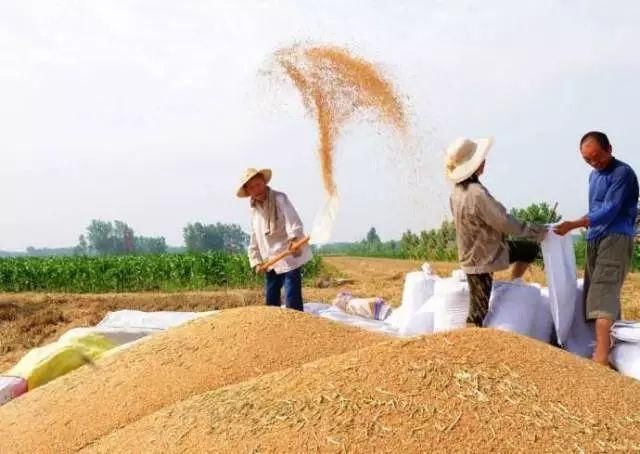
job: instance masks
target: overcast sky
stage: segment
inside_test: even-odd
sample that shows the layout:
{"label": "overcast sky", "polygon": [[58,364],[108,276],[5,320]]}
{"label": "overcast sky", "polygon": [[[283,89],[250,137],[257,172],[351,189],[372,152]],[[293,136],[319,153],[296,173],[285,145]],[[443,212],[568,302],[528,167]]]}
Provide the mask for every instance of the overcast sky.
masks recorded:
{"label": "overcast sky", "polygon": [[378,64],[404,98],[414,126],[411,149],[398,144],[375,125],[351,123],[338,143],[336,174],[341,203],[333,240],[359,240],[374,225],[384,240],[400,236],[405,229],[420,230],[438,225],[447,215],[448,186],[443,178],[442,149],[457,136],[495,136],[496,142],[488,162],[485,184],[506,206],[522,206],[538,201],[559,202],[559,211],[570,218],[586,211],[588,169],[579,156],[577,142],[585,131],[597,128],[609,133],[617,156],[640,170],[637,126],[640,116],[640,26],[640,2],[632,1],[399,1],[178,1],[2,0],[0,8],[0,250],[73,245],[92,218],[125,220],[140,234],[164,236],[171,245],[182,244],[182,227],[189,221],[238,223],[248,229],[248,203],[234,196],[239,175],[246,166],[274,168],[273,187],[288,193],[309,228],[323,200],[314,120],[306,115],[294,87],[265,76],[274,50],[300,42],[338,45]]}

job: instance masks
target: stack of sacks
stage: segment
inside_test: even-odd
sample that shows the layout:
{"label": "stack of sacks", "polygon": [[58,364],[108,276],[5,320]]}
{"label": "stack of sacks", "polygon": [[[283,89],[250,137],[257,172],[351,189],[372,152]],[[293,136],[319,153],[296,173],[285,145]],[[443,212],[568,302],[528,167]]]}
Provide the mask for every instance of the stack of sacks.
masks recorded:
{"label": "stack of sacks", "polygon": [[460,270],[454,271],[450,278],[440,278],[434,274],[429,264],[423,264],[422,271],[409,273],[406,276],[401,307],[400,305],[386,321],[397,329],[401,336],[413,336],[440,331],[446,331],[465,327],[469,308],[469,297],[465,274]]}
{"label": "stack of sacks", "polygon": [[618,321],[612,326],[611,335],[615,343],[609,357],[610,364],[619,372],[624,375],[640,380],[640,322],[632,322]]}

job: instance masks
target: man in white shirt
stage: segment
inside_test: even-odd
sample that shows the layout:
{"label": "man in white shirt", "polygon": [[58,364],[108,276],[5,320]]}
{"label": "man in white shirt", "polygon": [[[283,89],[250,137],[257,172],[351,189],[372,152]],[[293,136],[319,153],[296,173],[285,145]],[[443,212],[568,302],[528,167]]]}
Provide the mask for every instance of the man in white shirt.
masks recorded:
{"label": "man in white shirt", "polygon": [[301,268],[312,258],[311,250],[306,244],[294,251],[293,244],[304,237],[304,228],[299,216],[286,194],[271,189],[268,185],[272,176],[271,169],[258,169],[249,168],[243,175],[237,196],[241,198],[250,197],[251,217],[251,233],[248,251],[250,266],[257,272],[262,272],[261,265],[270,258],[290,249],[292,254],[276,263],[266,270],[265,281],[266,304],[270,306],[281,306],[281,290],[284,285],[286,308],[303,311]]}

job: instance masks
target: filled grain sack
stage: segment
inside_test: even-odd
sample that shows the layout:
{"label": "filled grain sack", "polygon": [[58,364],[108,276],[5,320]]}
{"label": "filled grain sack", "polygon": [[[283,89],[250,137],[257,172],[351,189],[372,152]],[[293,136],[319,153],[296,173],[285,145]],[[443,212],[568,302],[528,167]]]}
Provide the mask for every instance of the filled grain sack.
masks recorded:
{"label": "filled grain sack", "polygon": [[406,329],[407,325],[411,322],[411,318],[433,294],[434,283],[440,278],[433,273],[429,264],[424,264],[421,271],[406,273],[402,297],[401,306],[393,311],[393,312],[386,321],[399,330]]}
{"label": "filled grain sack", "polygon": [[618,321],[613,324],[611,331],[611,336],[617,341],[633,343],[640,343],[640,322],[628,321]]}
{"label": "filled grain sack", "polygon": [[520,283],[495,281],[493,285],[489,306],[489,310],[483,324],[486,327],[517,333],[544,341],[549,343],[553,324],[548,306],[543,303],[540,288],[530,285]]}
{"label": "filled grain sack", "polygon": [[23,394],[27,391],[27,384],[26,380],[20,377],[8,376],[0,376],[0,406],[19,396]]}
{"label": "filled grain sack", "polygon": [[635,342],[616,342],[609,356],[609,360],[612,366],[621,374],[640,380],[640,344]]}
{"label": "filled grain sack", "polygon": [[622,374],[640,380],[640,323],[636,322],[619,321],[615,322],[611,330],[611,335],[615,343],[609,357],[611,365]]}
{"label": "filled grain sack", "polygon": [[55,342],[42,347],[32,349],[11,369],[7,373],[7,375],[21,377],[27,381],[28,390],[32,390],[95,360],[102,354],[117,346],[100,334],[91,333],[83,336]]}
{"label": "filled grain sack", "polygon": [[536,316],[533,329],[533,337],[543,342],[550,343],[556,338],[555,333],[555,328],[552,315],[551,303],[549,297],[548,288],[540,288],[540,308]]}
{"label": "filled grain sack", "polygon": [[407,337],[429,334],[433,332],[434,326],[434,315],[432,311],[428,306],[428,302],[427,301],[417,313],[413,315],[407,323],[403,324],[399,330],[399,334],[402,336]]}
{"label": "filled grain sack", "polygon": [[550,230],[545,239],[541,244],[543,254],[546,276],[549,289],[549,299],[558,342],[561,345],[565,345],[575,316],[576,290],[576,267],[572,235],[560,236]]}
{"label": "filled grain sack", "polygon": [[434,282],[433,295],[426,304],[433,310],[433,324],[434,332],[446,331],[465,327],[468,316],[469,308],[469,294],[467,282],[456,278],[450,278],[446,279],[441,279]]}
{"label": "filled grain sack", "polygon": [[391,307],[385,303],[383,299],[378,297],[368,298],[355,298],[350,292],[344,291],[339,293],[333,301],[333,306],[349,314],[355,315],[372,320],[385,320],[392,312]]}
{"label": "filled grain sack", "polygon": [[569,333],[564,346],[566,350],[574,354],[587,358],[591,358],[592,356],[595,343],[595,330],[594,323],[586,321],[583,287],[583,280],[581,279],[576,282],[576,299],[574,307],[574,315]]}

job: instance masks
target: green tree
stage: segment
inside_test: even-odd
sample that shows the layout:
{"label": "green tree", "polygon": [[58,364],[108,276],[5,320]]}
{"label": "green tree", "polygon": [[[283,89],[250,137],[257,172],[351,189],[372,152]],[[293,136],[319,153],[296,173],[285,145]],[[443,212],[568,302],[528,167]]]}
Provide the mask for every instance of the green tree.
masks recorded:
{"label": "green tree", "polygon": [[135,252],[141,254],[162,254],[168,252],[168,247],[166,241],[164,237],[152,237],[136,236],[134,239],[134,244]]}
{"label": "green tree", "polygon": [[550,207],[545,201],[541,203],[533,204],[525,208],[515,208],[511,209],[510,214],[519,220],[525,222],[537,224],[551,224],[559,222],[563,217],[556,213],[555,208]]}
{"label": "green tree", "polygon": [[134,252],[135,246],[134,231],[128,224],[122,221],[118,220],[114,221],[113,236],[114,253],[119,254],[130,254]]}
{"label": "green tree", "polygon": [[90,247],[100,255],[104,255],[113,253],[115,249],[114,244],[114,231],[112,223],[100,220],[92,220],[90,224],[87,228],[87,237]]}
{"label": "green tree", "polygon": [[366,236],[366,242],[370,244],[380,244],[381,240],[375,228],[376,227],[371,227]]}
{"label": "green tree", "polygon": [[183,236],[186,247],[189,252],[224,251],[234,253],[240,252],[244,250],[248,243],[249,237],[237,224],[224,224],[220,223],[205,225],[199,222],[188,224],[183,230]]}
{"label": "green tree", "polygon": [[84,234],[79,235],[78,244],[75,248],[74,251],[74,255],[88,255],[89,253],[89,247],[88,243]]}

